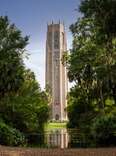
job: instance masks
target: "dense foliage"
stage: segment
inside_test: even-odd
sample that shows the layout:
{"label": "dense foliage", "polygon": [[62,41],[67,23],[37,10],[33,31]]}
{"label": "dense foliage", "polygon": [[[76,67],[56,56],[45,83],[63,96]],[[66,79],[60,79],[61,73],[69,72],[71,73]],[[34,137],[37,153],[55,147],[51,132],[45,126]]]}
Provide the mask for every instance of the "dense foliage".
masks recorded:
{"label": "dense foliage", "polygon": [[[21,31],[17,29],[15,25],[10,24],[10,23],[7,17],[0,17],[0,76],[0,118],[2,121],[2,123],[0,123],[0,138],[1,144],[10,145],[22,145],[29,142],[29,135],[32,135],[32,133],[36,133],[43,132],[44,128],[44,123],[47,122],[48,116],[48,112],[49,112],[47,103],[48,103],[47,97],[46,93],[41,91],[40,87],[35,78],[35,77],[34,73],[29,70],[25,68],[23,61],[23,55],[25,52],[25,46],[27,45],[28,41],[28,37],[22,37]],[[25,137],[21,140],[22,136],[26,136]],[[31,143],[34,144],[34,142]]]}
{"label": "dense foliage", "polygon": [[18,130],[14,128],[13,128],[6,124],[2,121],[0,121],[0,144],[2,145],[17,146],[24,146],[22,145],[26,144],[25,136]]}
{"label": "dense foliage", "polygon": [[[75,86],[71,90],[69,94],[68,107],[68,114],[69,120],[68,127],[77,127],[84,131],[91,133],[91,126],[95,127],[96,130],[100,125],[102,128],[102,125],[97,124],[99,119],[103,116],[103,118],[108,118],[106,123],[102,123],[107,125],[109,121],[109,114],[114,114],[116,110],[116,29],[115,31],[116,25],[116,10],[115,12],[116,5],[116,1],[110,0],[82,0],[81,4],[79,9],[82,15],[82,17],[78,19],[75,23],[70,26],[70,29],[73,35],[73,47],[70,51],[70,55],[68,59],[68,68],[69,72],[68,73],[70,81],[75,81]],[[112,126],[115,127],[116,123],[114,121]],[[105,130],[108,132],[108,129]],[[104,137],[104,135],[101,136]]]}
{"label": "dense foliage", "polygon": [[99,116],[96,118],[95,118],[91,127],[91,134],[95,141],[97,145],[104,146],[114,146],[116,143],[115,144],[116,138],[116,117],[113,113],[113,115],[107,115]]}
{"label": "dense foliage", "polygon": [[27,36],[23,38],[22,36],[21,38],[21,31],[17,29],[15,25],[13,24],[9,24],[9,22],[8,17],[0,17],[0,98],[1,98],[6,94],[12,91],[17,91],[24,80],[23,75],[24,71],[24,67],[22,59],[23,54],[25,50],[26,49],[24,49],[28,42],[28,38]]}

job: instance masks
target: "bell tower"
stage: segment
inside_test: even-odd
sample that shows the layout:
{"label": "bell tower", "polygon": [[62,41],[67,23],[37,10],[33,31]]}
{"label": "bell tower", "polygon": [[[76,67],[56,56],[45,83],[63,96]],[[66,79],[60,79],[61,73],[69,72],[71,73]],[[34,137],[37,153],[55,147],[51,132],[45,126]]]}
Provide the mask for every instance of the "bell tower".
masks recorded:
{"label": "bell tower", "polygon": [[57,120],[62,121],[67,120],[67,115],[66,111],[67,103],[67,92],[68,88],[67,73],[66,67],[62,64],[62,57],[65,52],[66,54],[67,49],[66,36],[65,32],[64,25],[59,22],[59,24],[54,24],[53,21],[51,25],[50,23],[47,27],[47,31],[46,50],[46,85],[48,85],[49,86],[51,90],[51,94],[52,100],[50,108],[51,108],[51,120]]}

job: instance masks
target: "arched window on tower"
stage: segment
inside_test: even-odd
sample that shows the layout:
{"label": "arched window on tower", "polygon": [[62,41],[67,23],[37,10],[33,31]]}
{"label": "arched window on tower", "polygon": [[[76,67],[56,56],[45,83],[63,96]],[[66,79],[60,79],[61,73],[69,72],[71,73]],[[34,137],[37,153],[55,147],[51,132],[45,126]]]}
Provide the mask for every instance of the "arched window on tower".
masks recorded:
{"label": "arched window on tower", "polygon": [[57,113],[55,116],[55,120],[59,120],[59,115]]}

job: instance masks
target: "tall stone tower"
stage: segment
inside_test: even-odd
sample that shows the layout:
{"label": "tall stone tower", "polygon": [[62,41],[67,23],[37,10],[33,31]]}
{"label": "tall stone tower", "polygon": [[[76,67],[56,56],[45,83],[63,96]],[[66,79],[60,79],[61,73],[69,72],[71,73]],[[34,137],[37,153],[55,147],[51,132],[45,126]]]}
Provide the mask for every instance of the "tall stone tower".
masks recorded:
{"label": "tall stone tower", "polygon": [[68,87],[67,74],[66,67],[62,64],[62,60],[61,60],[64,53],[66,52],[67,48],[66,40],[66,36],[64,28],[64,25],[60,23],[58,24],[53,24],[53,23],[47,26],[47,31],[46,50],[46,84],[51,90],[52,101],[51,104],[51,120],[57,120],[62,121],[67,120],[67,115],[66,111],[67,103],[66,97],[67,99],[67,91]]}

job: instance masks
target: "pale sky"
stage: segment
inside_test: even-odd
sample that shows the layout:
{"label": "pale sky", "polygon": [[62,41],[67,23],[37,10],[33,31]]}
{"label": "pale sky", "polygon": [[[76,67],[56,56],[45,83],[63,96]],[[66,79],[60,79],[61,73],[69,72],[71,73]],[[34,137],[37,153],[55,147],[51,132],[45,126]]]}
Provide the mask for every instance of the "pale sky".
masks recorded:
{"label": "pale sky", "polygon": [[16,23],[14,24],[22,31],[23,35],[29,35],[30,37],[29,44],[26,48],[29,54],[29,59],[24,59],[24,60],[26,67],[30,68],[35,74],[37,79],[40,84],[41,88],[43,89],[45,85],[45,55],[46,39],[47,23],[51,23],[53,19],[54,23],[58,23],[59,21],[60,20],[65,23],[65,27],[66,31],[68,48],[69,50],[71,47],[72,41],[72,37],[70,32],[69,30],[69,26],[76,21],[80,14],[76,11],[74,10],[78,8],[80,1],[81,0],[0,0],[0,15],[5,16],[3,15],[7,15],[12,23]]}

